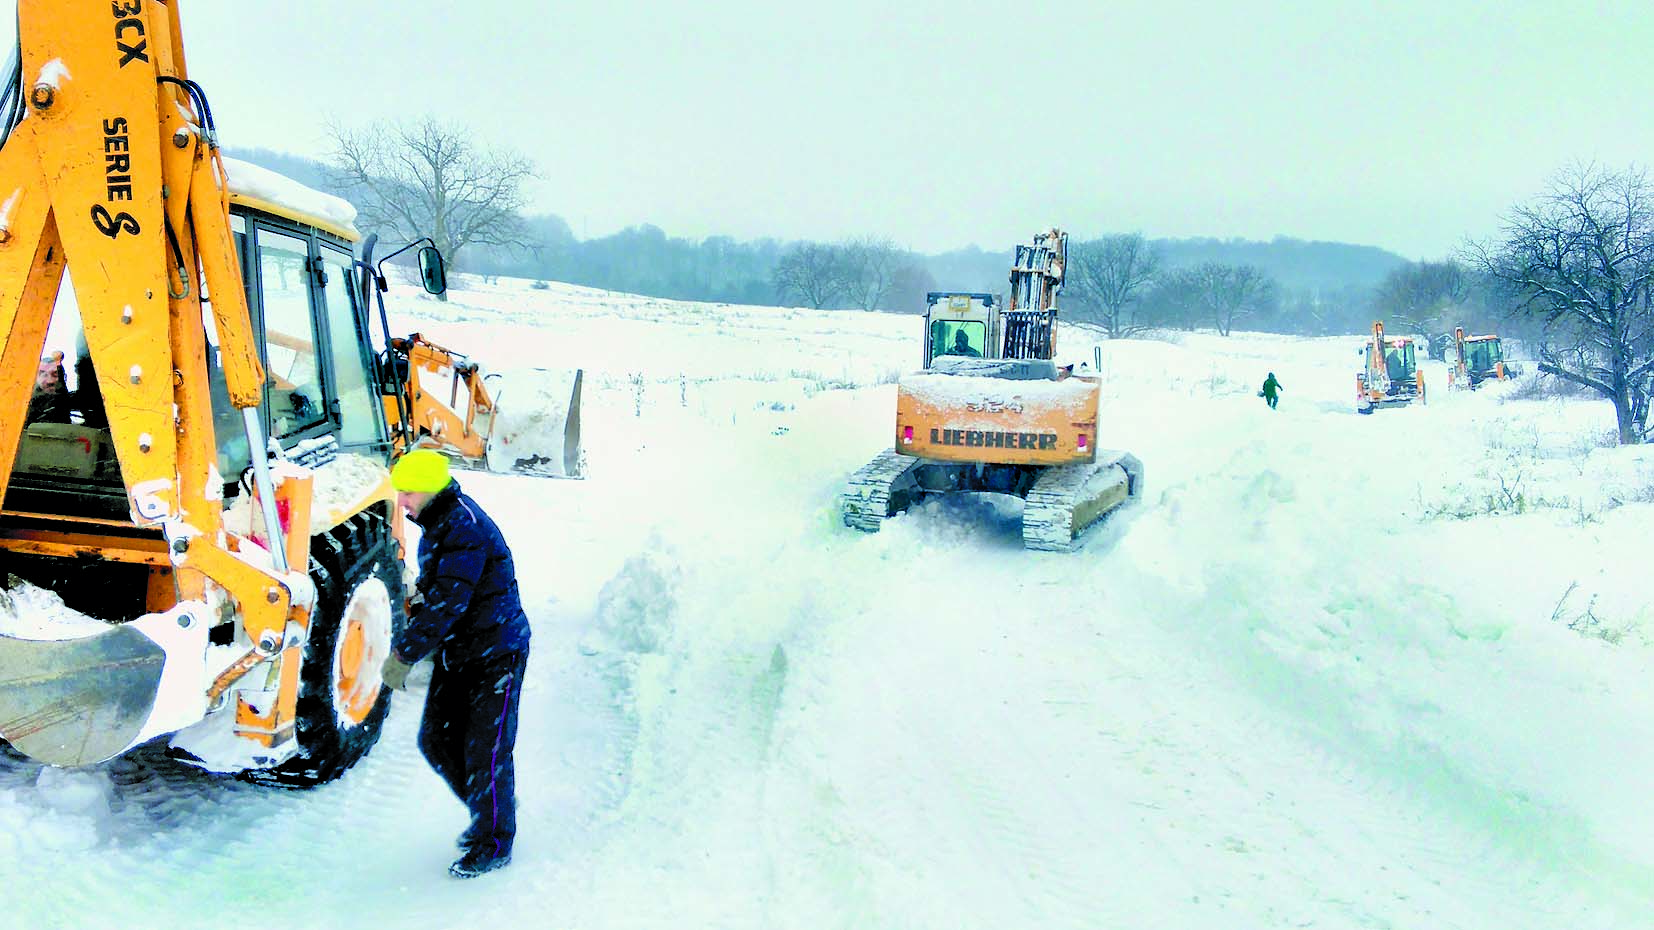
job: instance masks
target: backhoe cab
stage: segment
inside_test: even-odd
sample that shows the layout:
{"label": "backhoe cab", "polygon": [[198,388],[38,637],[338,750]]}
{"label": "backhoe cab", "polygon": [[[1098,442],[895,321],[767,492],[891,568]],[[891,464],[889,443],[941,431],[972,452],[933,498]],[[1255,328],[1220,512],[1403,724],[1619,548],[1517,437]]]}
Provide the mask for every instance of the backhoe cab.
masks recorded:
{"label": "backhoe cab", "polygon": [[1449,374],[1449,387],[1460,390],[1474,390],[1487,380],[1504,381],[1520,373],[1518,367],[1505,359],[1500,337],[1492,334],[1467,336],[1462,327],[1456,327]]}
{"label": "backhoe cab", "polygon": [[1409,337],[1385,337],[1383,323],[1374,321],[1371,338],[1359,352],[1364,356],[1364,370],[1356,374],[1356,411],[1362,414],[1371,414],[1375,409],[1408,405],[1415,399],[1426,403],[1426,390],[1422,372],[1418,370],[1414,340]]}
{"label": "backhoe cab", "polygon": [[[141,37],[143,55],[121,54],[110,41],[107,3],[18,0],[21,56],[0,96],[0,477],[0,738],[34,759],[60,766],[96,763],[153,739],[166,739],[174,755],[195,765],[282,785],[309,786],[336,778],[374,745],[391,700],[378,672],[404,608],[401,523],[386,469],[393,446],[369,331],[369,285],[349,205],[253,166],[221,158],[204,90],[185,76],[177,1],[117,4],[122,36]],[[426,288],[442,286],[441,262],[427,254]]]}

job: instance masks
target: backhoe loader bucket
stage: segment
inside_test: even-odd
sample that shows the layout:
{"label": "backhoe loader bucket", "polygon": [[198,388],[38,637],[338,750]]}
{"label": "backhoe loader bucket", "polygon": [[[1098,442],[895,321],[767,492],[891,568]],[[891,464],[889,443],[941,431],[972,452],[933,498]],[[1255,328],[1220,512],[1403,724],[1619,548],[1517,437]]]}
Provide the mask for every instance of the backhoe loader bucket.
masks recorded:
{"label": "backhoe loader bucket", "polygon": [[488,387],[497,403],[486,453],[486,467],[491,472],[527,474],[545,477],[583,477],[581,446],[581,397],[583,372],[579,370],[537,368],[488,375]]}
{"label": "backhoe loader bucket", "polygon": [[205,696],[190,686],[199,682],[206,644],[205,623],[185,610],[176,609],[71,639],[26,639],[0,634],[0,737],[21,753],[52,766],[79,766],[105,761],[149,739],[198,718],[205,709]]}
{"label": "backhoe loader bucket", "polygon": [[485,371],[481,365],[416,333],[404,338],[392,339],[380,363],[386,396],[386,410],[410,445],[437,449],[454,456],[463,466],[501,473],[559,477],[582,477],[580,422],[582,371],[578,369],[530,368],[501,372]]}

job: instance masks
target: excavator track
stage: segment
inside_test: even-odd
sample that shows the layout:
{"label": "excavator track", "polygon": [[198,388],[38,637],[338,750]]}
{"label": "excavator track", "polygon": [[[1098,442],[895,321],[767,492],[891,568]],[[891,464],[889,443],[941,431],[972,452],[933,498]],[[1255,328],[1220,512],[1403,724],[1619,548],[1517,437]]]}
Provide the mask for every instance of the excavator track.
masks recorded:
{"label": "excavator track", "polygon": [[899,454],[892,448],[885,451],[851,475],[841,499],[843,519],[846,526],[866,532],[877,532],[886,518],[909,508],[920,494],[912,473],[924,460]]}
{"label": "excavator track", "polygon": [[1023,516],[1024,548],[1047,551],[1071,551],[1082,533],[1109,513],[1142,493],[1143,467],[1134,456],[1123,452],[1101,452],[1094,463],[1049,468],[1041,474],[1027,494]]}

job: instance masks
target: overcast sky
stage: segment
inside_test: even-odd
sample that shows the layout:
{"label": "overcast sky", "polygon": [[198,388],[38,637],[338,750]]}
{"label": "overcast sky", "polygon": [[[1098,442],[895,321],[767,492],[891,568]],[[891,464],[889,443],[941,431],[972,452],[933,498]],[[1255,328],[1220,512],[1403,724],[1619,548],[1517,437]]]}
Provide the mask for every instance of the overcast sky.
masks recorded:
{"label": "overcast sky", "polygon": [[1532,197],[1558,169],[1581,159],[1617,168],[1654,161],[1654,2],[1407,0],[985,2],[922,0],[565,2],[405,0],[392,4],[319,0],[180,0],[191,76],[205,85],[225,144],[326,157],[328,119],[356,128],[377,119],[435,115],[474,130],[478,144],[516,150],[538,164],[532,209],[564,215],[579,236],[595,236],[647,221],[675,236],[818,238],[877,233],[924,252],[976,243],[996,250],[1054,223],[1080,236],[1136,230],[1152,237],[1292,237],[1376,244],[1416,259],[1447,256],[1469,236],[1490,236],[1511,204]]}

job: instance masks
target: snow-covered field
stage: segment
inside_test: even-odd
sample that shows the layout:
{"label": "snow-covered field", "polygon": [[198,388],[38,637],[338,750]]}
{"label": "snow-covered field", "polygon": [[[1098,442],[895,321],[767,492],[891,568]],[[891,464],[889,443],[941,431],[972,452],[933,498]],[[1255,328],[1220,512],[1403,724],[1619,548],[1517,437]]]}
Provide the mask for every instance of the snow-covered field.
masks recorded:
{"label": "snow-covered field", "polygon": [[[398,698],[382,744],[340,782],[309,793],[282,793],[182,771],[146,753],[82,772],[0,762],[0,871],[7,927],[328,927],[1153,928],[1632,928],[1654,926],[1654,691],[1650,676],[1649,537],[1654,524],[1654,454],[1611,446],[1613,411],[1602,402],[1521,399],[1519,383],[1454,396],[1439,365],[1428,366],[1429,405],[1356,416],[1351,403],[1359,338],[1187,335],[1103,344],[1104,422],[1145,463],[1149,492],[1067,555],[1023,551],[1016,504],[987,497],[929,504],[867,537],[841,527],[835,497],[845,477],[889,443],[896,374],[916,364],[920,323],[908,316],[685,304],[554,285],[466,280],[446,306],[399,289],[400,324],[501,368],[584,366],[587,480],[461,475],[512,541],[536,635],[519,741],[520,840],[510,869],[467,883],[445,876],[463,811],[413,749],[421,694]],[[1066,361],[1090,361],[1095,338],[1074,326],[1058,335]],[[1277,412],[1254,395],[1271,369],[1286,388]]]}

